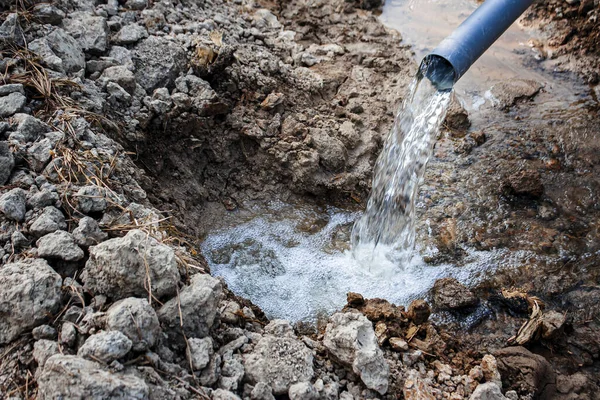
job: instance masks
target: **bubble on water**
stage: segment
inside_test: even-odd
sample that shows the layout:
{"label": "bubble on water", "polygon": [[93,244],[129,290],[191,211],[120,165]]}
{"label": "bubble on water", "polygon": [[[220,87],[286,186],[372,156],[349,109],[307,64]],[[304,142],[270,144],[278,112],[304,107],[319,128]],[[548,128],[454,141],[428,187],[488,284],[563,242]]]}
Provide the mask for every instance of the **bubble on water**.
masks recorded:
{"label": "bubble on water", "polygon": [[[469,286],[476,283],[502,265],[510,265],[507,251],[482,252],[466,248],[466,262],[459,267],[448,264],[432,266],[426,264],[420,256],[411,253],[410,260],[403,265],[395,264],[385,257],[371,259],[369,263],[358,263],[347,248],[347,238],[352,224],[360,214],[341,210],[332,207],[322,212],[306,208],[290,208],[274,202],[270,208],[248,222],[210,234],[203,243],[203,251],[206,255],[213,275],[223,277],[232,291],[241,296],[248,298],[261,308],[269,318],[283,318],[293,321],[314,321],[319,314],[335,312],[345,305],[347,292],[358,292],[368,298],[383,298],[396,304],[406,305],[414,299],[423,297],[437,279],[451,275]],[[313,224],[315,219],[328,222]],[[303,229],[307,226],[317,226],[313,229]],[[520,264],[516,257],[512,263]]]}

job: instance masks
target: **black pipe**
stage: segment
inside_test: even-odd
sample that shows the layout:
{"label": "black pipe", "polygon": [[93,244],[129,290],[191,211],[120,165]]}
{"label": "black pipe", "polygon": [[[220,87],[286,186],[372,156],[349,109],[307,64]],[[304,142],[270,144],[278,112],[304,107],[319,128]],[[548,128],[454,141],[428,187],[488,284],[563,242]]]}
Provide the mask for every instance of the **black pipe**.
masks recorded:
{"label": "black pipe", "polygon": [[419,73],[428,77],[439,90],[449,90],[463,75],[470,67],[508,28],[531,4],[534,0],[485,0],[455,31],[446,38],[428,55],[422,61]]}

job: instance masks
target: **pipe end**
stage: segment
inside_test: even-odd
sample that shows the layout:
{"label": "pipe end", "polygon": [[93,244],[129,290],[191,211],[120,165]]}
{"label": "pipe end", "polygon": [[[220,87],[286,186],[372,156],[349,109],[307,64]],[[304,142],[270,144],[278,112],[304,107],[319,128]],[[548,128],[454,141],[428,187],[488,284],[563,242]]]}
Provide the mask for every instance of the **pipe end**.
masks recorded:
{"label": "pipe end", "polygon": [[418,75],[419,78],[427,77],[437,90],[444,91],[451,90],[456,80],[456,71],[452,64],[444,57],[434,54],[429,54],[423,59],[419,68]]}

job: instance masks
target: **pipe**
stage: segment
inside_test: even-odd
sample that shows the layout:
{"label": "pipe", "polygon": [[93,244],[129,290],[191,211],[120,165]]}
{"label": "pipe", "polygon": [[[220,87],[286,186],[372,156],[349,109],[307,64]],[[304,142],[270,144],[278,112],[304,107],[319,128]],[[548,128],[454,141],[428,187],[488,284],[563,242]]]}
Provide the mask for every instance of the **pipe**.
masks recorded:
{"label": "pipe", "polygon": [[427,76],[438,90],[450,90],[469,68],[506,30],[531,4],[534,0],[485,0],[455,31],[446,38],[428,55],[423,59],[418,74]]}

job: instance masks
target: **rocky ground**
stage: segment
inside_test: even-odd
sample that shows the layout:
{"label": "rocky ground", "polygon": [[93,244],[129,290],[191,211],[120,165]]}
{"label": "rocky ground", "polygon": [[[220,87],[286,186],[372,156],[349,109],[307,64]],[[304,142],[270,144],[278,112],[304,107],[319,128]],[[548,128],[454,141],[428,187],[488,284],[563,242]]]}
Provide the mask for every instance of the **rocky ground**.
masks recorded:
{"label": "rocky ground", "polygon": [[[1,27],[0,148],[0,393],[4,398],[297,399],[463,399],[594,399],[598,392],[598,296],[596,271],[598,252],[597,200],[598,150],[588,119],[580,125],[589,142],[569,146],[566,127],[530,125],[524,140],[511,137],[512,130],[523,133],[523,125],[475,133],[467,130],[466,114],[458,108],[451,113],[427,181],[441,183],[424,188],[423,197],[439,192],[427,207],[434,234],[430,241],[438,251],[430,259],[462,261],[461,243],[484,249],[503,247],[554,256],[547,266],[532,265],[498,275],[472,291],[452,279],[438,281],[427,301],[417,300],[406,308],[349,293],[347,306],[319,327],[292,326],[284,320],[268,321],[259,309],[228,291],[223,282],[210,276],[193,240],[209,228],[206,204],[232,210],[249,200],[298,197],[344,204],[362,201],[368,193],[373,163],[416,66],[395,32],[387,31],[369,10],[379,6],[378,1],[232,1],[61,0],[52,3],[4,2]],[[514,102],[540,91],[532,84],[495,88],[500,107],[514,121]],[[452,199],[452,185],[486,194],[460,204]],[[454,179],[434,179],[445,163],[463,167]],[[493,177],[483,184],[463,178],[473,174]],[[560,271],[547,279],[535,266],[546,272],[558,266]],[[511,172],[502,176],[487,171],[494,168]],[[532,112],[525,105],[517,111],[522,117]],[[495,229],[506,220],[510,229]],[[498,164],[478,162],[487,158]]]}

